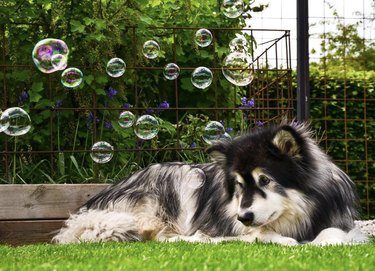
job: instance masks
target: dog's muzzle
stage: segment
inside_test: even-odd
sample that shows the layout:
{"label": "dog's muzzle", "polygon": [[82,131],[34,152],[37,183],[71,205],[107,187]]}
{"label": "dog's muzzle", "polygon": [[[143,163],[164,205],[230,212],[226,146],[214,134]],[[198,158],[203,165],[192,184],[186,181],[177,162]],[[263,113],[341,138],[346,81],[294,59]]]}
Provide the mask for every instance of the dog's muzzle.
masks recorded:
{"label": "dog's muzzle", "polygon": [[236,218],[246,226],[249,226],[253,224],[254,220],[254,213],[252,212],[246,212],[242,213],[237,215],[239,216]]}

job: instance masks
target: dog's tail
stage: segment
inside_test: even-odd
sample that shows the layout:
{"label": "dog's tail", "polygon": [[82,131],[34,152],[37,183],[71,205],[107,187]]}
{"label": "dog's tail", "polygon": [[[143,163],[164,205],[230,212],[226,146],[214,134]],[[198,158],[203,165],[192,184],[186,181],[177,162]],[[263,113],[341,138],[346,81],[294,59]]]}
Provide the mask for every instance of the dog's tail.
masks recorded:
{"label": "dog's tail", "polygon": [[132,214],[105,210],[87,210],[79,213],[71,215],[69,219],[65,223],[65,227],[63,227],[57,235],[53,237],[52,242],[64,244],[71,243],[89,242],[108,241],[139,241],[143,239],[137,228],[136,218]]}

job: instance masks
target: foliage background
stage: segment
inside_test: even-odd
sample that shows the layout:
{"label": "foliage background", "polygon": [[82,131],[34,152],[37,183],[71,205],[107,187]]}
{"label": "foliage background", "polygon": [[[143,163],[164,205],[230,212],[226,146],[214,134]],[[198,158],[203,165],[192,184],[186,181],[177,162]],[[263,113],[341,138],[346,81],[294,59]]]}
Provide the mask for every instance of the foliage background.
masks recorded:
{"label": "foliage background", "polygon": [[[213,83],[217,86],[219,99],[192,87],[188,74],[192,71],[182,70],[178,83],[182,94],[178,102],[174,97],[172,82],[167,81],[153,68],[178,59],[180,66],[193,67],[219,62],[227,52],[227,44],[233,37],[233,32],[214,31],[215,46],[202,51],[191,41],[194,27],[221,28],[242,28],[253,12],[260,12],[266,7],[246,0],[247,11],[244,17],[238,20],[231,20],[220,14],[220,0],[199,1],[145,0],[128,1],[110,0],[78,1],[11,0],[0,2],[0,40],[2,56],[0,62],[0,80],[2,84],[0,106],[2,110],[11,106],[20,106],[30,113],[34,125],[29,134],[18,139],[0,134],[0,148],[9,152],[1,155],[0,183],[23,183],[110,182],[119,180],[141,167],[153,162],[180,160],[199,163],[208,159],[201,150],[204,146],[201,137],[203,125],[210,119],[222,119],[227,128],[233,128],[232,135],[253,128],[254,119],[245,121],[241,112],[216,115],[200,109],[213,106],[234,107],[241,105],[241,97],[249,97],[249,90],[232,86],[217,72]],[[375,128],[374,119],[375,45],[359,37],[355,25],[341,24],[338,20],[336,32],[324,33],[321,62],[312,64],[310,78],[312,124],[318,131],[322,146],[357,183],[363,202],[365,214],[374,216],[375,183],[374,140]],[[78,89],[68,90],[62,87],[57,74],[45,75],[35,69],[30,56],[35,42],[48,37],[62,38],[70,47],[69,66],[79,67],[85,73],[84,82]],[[140,114],[152,109],[161,122],[161,131],[156,139],[149,142],[140,142],[133,136],[131,131],[120,129],[115,120],[120,109],[130,106]],[[117,144],[117,149],[132,149],[132,152],[118,152],[109,164],[99,166],[91,162],[85,150],[89,149],[95,139],[109,139]],[[112,56],[123,58],[129,68],[121,78],[111,79],[105,73],[105,65]],[[157,61],[150,61],[140,56],[142,43],[151,38],[157,40],[163,49]],[[186,106],[196,108],[195,114],[182,111],[177,122],[173,109],[177,106]],[[173,142],[178,121],[182,131],[181,142]],[[192,28],[175,34],[170,27],[187,27]],[[192,149],[184,152],[172,150],[177,145]],[[45,153],[46,144],[57,153]],[[159,108],[165,99],[170,108]],[[109,88],[116,89],[116,95],[108,95]],[[140,66],[151,68],[146,72],[136,69]],[[174,37],[179,45],[173,49]],[[252,46],[257,43],[248,36]],[[147,150],[142,155],[136,150]],[[9,154],[16,149],[17,155]],[[68,153],[59,150],[73,150]]]}

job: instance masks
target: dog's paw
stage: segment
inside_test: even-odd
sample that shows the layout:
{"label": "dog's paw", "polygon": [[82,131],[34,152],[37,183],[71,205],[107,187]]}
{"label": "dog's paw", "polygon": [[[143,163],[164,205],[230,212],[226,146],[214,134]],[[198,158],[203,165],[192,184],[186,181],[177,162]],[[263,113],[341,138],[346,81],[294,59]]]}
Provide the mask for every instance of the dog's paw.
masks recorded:
{"label": "dog's paw", "polygon": [[280,237],[275,240],[273,240],[270,242],[282,245],[291,246],[299,245],[299,242],[296,240],[292,238],[288,237]]}

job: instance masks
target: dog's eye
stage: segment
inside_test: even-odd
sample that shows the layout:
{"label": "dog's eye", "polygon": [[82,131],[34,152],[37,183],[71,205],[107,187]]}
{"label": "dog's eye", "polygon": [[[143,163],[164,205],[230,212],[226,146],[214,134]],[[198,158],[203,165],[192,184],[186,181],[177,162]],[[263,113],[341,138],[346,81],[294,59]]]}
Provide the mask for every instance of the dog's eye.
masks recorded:
{"label": "dog's eye", "polygon": [[260,178],[259,179],[258,182],[259,186],[265,186],[269,184],[271,180],[267,176],[263,175],[262,175],[258,177]]}

